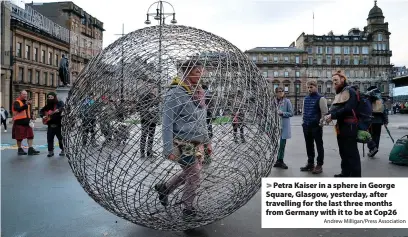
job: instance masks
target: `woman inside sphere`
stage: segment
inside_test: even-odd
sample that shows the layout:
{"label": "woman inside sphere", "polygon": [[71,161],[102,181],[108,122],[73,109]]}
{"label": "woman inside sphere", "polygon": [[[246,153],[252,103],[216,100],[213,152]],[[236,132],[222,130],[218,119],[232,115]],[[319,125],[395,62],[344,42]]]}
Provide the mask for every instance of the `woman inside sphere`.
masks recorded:
{"label": "woman inside sphere", "polygon": [[196,191],[199,186],[204,150],[204,145],[207,145],[207,149],[210,155],[212,153],[211,142],[208,133],[206,118],[207,112],[205,102],[205,95],[203,89],[198,84],[204,69],[201,63],[194,60],[189,60],[182,64],[183,79],[175,78],[172,82],[170,88],[166,94],[163,111],[163,152],[165,157],[180,164],[182,171],[173,177],[167,183],[160,183],[155,185],[155,189],[159,194],[159,199],[163,206],[168,206],[168,195],[181,185],[185,184],[182,199],[184,206],[183,213],[184,217],[196,215],[196,211],[193,206],[193,202],[196,196]]}
{"label": "woman inside sphere", "polygon": [[286,144],[286,140],[291,138],[291,128],[290,119],[293,115],[293,110],[292,105],[289,99],[285,98],[285,96],[284,91],[282,87],[276,87],[275,92],[276,96],[274,100],[274,105],[275,105],[277,109],[277,113],[281,118],[282,116],[281,129],[281,134],[280,143],[277,161],[274,165],[274,167],[285,169],[288,169],[288,166],[283,162]]}

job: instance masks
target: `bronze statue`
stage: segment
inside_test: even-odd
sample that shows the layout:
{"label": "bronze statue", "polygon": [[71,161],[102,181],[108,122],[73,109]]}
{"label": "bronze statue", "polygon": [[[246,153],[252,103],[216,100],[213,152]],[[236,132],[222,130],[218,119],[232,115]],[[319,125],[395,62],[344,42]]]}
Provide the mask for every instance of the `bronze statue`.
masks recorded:
{"label": "bronze statue", "polygon": [[59,77],[64,86],[66,86],[70,84],[69,77],[69,67],[68,60],[65,55],[62,55],[59,67]]}

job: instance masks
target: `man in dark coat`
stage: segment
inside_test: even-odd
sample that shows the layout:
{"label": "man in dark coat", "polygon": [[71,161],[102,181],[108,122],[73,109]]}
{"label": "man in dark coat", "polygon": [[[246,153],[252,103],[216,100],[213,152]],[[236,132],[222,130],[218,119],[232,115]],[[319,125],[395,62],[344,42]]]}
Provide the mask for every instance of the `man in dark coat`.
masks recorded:
{"label": "man in dark coat", "polygon": [[51,157],[54,156],[54,137],[56,136],[58,140],[61,151],[59,155],[64,156],[65,155],[63,143],[62,132],[62,114],[64,107],[64,102],[58,99],[56,93],[52,92],[47,94],[47,102],[45,106],[40,110],[40,117],[43,118],[43,123],[48,126],[47,131],[47,135],[48,153],[47,157]]}
{"label": "man in dark coat", "polygon": [[337,177],[361,177],[361,163],[360,156],[357,144],[358,122],[356,115],[358,104],[358,100],[356,92],[353,88],[348,85],[346,76],[340,71],[333,74],[332,80],[335,87],[336,95],[328,114],[324,117],[327,123],[333,120],[337,120],[336,127],[335,125],[340,156],[341,156],[341,173],[334,176]]}

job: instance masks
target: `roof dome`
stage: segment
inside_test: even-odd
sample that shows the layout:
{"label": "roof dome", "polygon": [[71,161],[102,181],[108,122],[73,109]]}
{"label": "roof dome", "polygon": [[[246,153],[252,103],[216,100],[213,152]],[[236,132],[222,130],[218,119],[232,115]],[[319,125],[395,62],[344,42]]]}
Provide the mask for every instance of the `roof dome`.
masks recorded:
{"label": "roof dome", "polygon": [[368,16],[369,20],[371,18],[376,18],[380,17],[384,18],[382,10],[377,5],[377,1],[375,1],[375,5],[374,6],[370,11]]}

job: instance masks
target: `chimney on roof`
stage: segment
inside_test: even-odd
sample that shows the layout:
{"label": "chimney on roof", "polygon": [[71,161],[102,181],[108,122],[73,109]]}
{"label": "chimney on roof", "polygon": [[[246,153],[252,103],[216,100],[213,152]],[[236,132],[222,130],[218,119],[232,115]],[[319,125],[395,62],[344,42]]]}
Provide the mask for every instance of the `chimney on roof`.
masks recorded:
{"label": "chimney on roof", "polygon": [[328,36],[333,36],[334,35],[332,29],[328,34]]}

